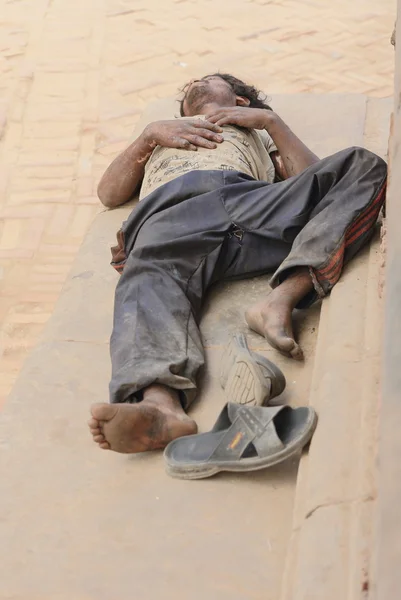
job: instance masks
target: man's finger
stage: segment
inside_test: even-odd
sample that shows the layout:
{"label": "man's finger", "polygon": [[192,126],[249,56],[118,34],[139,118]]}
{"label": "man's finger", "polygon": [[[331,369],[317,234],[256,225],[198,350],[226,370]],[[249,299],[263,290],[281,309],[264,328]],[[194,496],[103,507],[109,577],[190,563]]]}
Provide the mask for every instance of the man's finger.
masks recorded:
{"label": "man's finger", "polygon": [[182,138],[174,138],[173,141],[173,147],[181,149],[190,150],[197,150],[197,146],[191,143],[188,139]]}
{"label": "man's finger", "polygon": [[209,122],[214,124],[216,126],[218,119],[222,117],[222,113],[219,112],[212,115],[210,115],[207,117]]}
{"label": "man's finger", "polygon": [[208,115],[207,116],[208,121],[213,122],[215,125],[221,118],[226,117],[231,117],[236,114],[236,109],[234,108],[232,109],[222,109],[212,114]]}
{"label": "man's finger", "polygon": [[215,149],[217,146],[217,144],[202,137],[198,135],[188,135],[187,138],[188,141],[196,146],[211,149]]}
{"label": "man's finger", "polygon": [[[196,127],[191,135],[194,135],[201,136],[209,140],[212,140],[216,142],[220,143],[224,140],[223,136],[207,129],[197,128]],[[222,130],[221,128],[218,129]]]}
{"label": "man's finger", "polygon": [[232,115],[230,116],[226,116],[222,117],[217,120],[217,125],[222,126],[228,124],[237,124],[239,118]]}
{"label": "man's finger", "polygon": [[194,122],[193,125],[198,128],[204,128],[208,129],[217,133],[221,133],[222,129],[214,123],[212,123],[208,120],[200,120]]}

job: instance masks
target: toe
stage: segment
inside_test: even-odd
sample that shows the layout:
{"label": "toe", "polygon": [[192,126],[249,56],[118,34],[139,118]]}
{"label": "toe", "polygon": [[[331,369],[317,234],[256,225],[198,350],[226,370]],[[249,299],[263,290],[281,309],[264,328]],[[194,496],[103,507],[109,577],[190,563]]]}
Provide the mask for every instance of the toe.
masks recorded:
{"label": "toe", "polygon": [[291,350],[290,354],[292,358],[296,360],[301,361],[304,359],[304,355],[302,350],[298,344],[295,344],[293,349]]}
{"label": "toe", "polygon": [[95,435],[93,438],[95,442],[100,444],[101,443],[106,442],[104,435],[99,434],[101,435]]}
{"label": "toe", "polygon": [[[112,404],[102,403],[96,403],[91,406],[91,412],[93,419],[97,421],[97,422],[102,421],[110,421],[116,414],[118,410],[118,407]],[[99,427],[99,422],[96,426]]]}
{"label": "toe", "polygon": [[295,341],[291,338],[286,336],[277,336],[276,341],[277,346],[282,352],[291,354],[292,356],[292,353],[298,346]]}
{"label": "toe", "polygon": [[272,347],[286,355],[290,355],[296,345],[295,341],[291,338],[287,336],[283,335],[272,334],[269,332],[265,332],[265,339],[269,342]]}
{"label": "toe", "polygon": [[110,445],[106,442],[103,442],[99,444],[99,447],[102,449],[108,450],[110,449]]}

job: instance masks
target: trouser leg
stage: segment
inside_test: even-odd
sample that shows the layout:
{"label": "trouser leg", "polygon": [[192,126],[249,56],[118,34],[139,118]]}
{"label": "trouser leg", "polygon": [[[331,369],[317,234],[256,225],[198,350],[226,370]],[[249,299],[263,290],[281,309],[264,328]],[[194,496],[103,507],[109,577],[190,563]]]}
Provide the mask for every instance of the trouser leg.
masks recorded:
{"label": "trouser leg", "polygon": [[181,391],[181,396],[184,406],[188,405],[195,395],[197,374],[204,361],[203,350],[198,325],[203,296],[210,283],[215,279],[222,247],[231,225],[223,205],[213,191],[190,199],[154,214],[142,224],[126,263],[115,295],[114,325],[111,341],[112,375],[110,386],[110,402],[134,402],[141,399],[141,390],[154,383],[163,384]]}
{"label": "trouser leg", "polygon": [[243,198],[241,203],[231,194],[229,184],[224,188],[225,206],[230,216],[243,231],[242,250],[226,276],[238,277],[264,272],[268,269],[277,269],[271,281],[273,287],[277,286],[295,269],[305,267],[309,268],[315,291],[299,305],[308,305],[317,297],[324,297],[338,280],[345,263],[349,261],[370,238],[385,196],[387,166],[381,158],[363,148],[350,148],[320,161],[297,176],[280,183],[251,190],[248,183],[243,183]]}

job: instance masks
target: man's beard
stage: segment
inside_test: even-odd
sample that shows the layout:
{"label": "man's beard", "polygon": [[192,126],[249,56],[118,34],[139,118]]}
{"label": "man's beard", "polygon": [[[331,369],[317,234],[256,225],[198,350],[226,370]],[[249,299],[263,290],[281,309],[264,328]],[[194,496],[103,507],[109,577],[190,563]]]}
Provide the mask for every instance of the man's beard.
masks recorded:
{"label": "man's beard", "polygon": [[187,104],[191,109],[194,114],[198,114],[204,105],[215,101],[216,99],[215,95],[209,87],[207,83],[203,84],[198,84],[192,87],[189,91],[186,96],[186,100]]}

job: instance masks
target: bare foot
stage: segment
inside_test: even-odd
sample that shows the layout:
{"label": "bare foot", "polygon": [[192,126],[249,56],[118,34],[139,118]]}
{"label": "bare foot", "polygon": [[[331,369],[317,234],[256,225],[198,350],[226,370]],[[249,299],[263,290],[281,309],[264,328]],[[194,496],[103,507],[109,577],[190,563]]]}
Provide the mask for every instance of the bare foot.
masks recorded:
{"label": "bare foot", "polygon": [[295,340],[293,335],[292,324],[292,309],[280,302],[275,302],[273,298],[269,303],[269,298],[257,304],[246,311],[245,318],[248,325],[253,331],[266,338],[270,345],[282,353],[297,360],[303,360],[303,355],[302,350]]}
{"label": "bare foot", "polygon": [[91,410],[92,417],[88,423],[90,431],[95,442],[103,449],[109,449],[122,453],[136,453],[163,448],[171,441],[179,437],[196,433],[197,429],[196,423],[185,414],[174,391],[164,387],[165,386],[150,386],[145,392],[143,401],[135,404],[126,403],[118,404],[97,403],[92,405]]}
{"label": "bare foot", "polygon": [[247,310],[245,316],[248,326],[263,337],[276,349],[286,355],[298,360],[303,360],[303,351],[294,339],[292,324],[292,312],[297,305],[313,288],[313,283],[307,268],[300,268],[292,273],[287,279],[272,291],[266,299]]}

